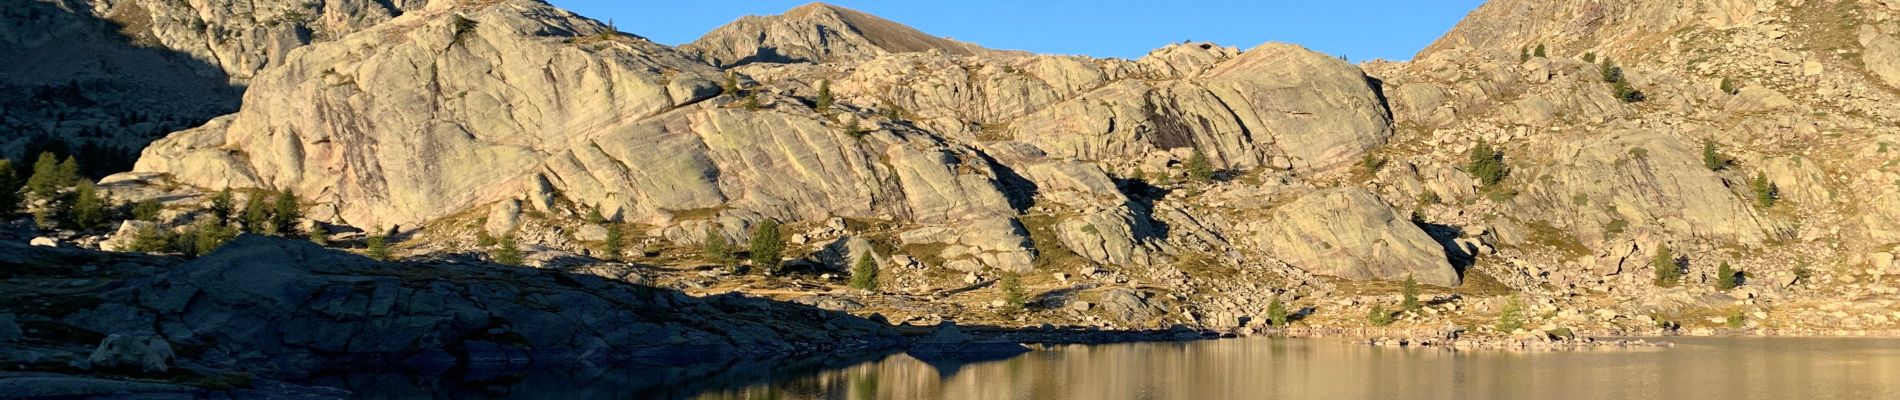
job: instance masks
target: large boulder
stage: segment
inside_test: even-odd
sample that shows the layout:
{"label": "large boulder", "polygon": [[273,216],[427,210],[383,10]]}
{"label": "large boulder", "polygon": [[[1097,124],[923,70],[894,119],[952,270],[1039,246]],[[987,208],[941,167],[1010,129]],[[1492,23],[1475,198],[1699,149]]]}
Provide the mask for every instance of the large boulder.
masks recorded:
{"label": "large boulder", "polygon": [[1356,186],[1313,191],[1273,210],[1269,219],[1252,224],[1252,240],[1270,255],[1311,273],[1352,279],[1400,280],[1409,275],[1422,283],[1447,287],[1459,285],[1461,278],[1450,264],[1444,248],[1430,236],[1368,190]]}

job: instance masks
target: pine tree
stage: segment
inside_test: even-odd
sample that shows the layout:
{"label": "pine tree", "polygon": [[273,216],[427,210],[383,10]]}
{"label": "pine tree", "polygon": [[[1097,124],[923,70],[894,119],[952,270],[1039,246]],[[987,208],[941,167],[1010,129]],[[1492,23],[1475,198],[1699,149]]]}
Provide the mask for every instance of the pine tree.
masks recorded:
{"label": "pine tree", "polygon": [[1540,43],[1536,46],[1534,51],[1533,56],[1539,58],[1543,58],[1547,57],[1546,45]]}
{"label": "pine tree", "polygon": [[1523,302],[1519,296],[1514,294],[1509,299],[1503,309],[1500,313],[1496,322],[1495,327],[1499,332],[1512,332],[1523,328],[1525,324],[1524,307]]}
{"label": "pine tree", "polygon": [[249,197],[243,212],[243,231],[247,233],[266,234],[273,234],[269,227],[271,219],[271,209],[267,201],[267,193],[257,193]]}
{"label": "pine tree", "polygon": [[19,195],[24,186],[16,172],[11,160],[0,158],[0,221],[21,207],[22,200]]}
{"label": "pine tree", "polygon": [[1402,300],[1401,307],[1403,311],[1416,312],[1422,309],[1422,305],[1419,301],[1419,290],[1417,282],[1412,276],[1407,275],[1406,279],[1401,283]]}
{"label": "pine tree", "polygon": [[1651,265],[1654,269],[1655,281],[1655,286],[1672,286],[1678,283],[1683,273],[1681,266],[1672,250],[1668,245],[1664,244],[1652,256]]}
{"label": "pine tree", "polygon": [[1002,299],[1005,305],[1004,310],[1010,312],[1018,312],[1024,310],[1027,305],[1027,296],[1021,284],[1019,275],[1012,272],[1003,275],[999,284],[1002,295]]}
{"label": "pine tree", "polygon": [[59,164],[55,184],[60,187],[69,187],[77,184],[80,180],[80,168],[78,162],[74,156],[69,155]]}
{"label": "pine tree", "polygon": [[1503,163],[1503,154],[1491,146],[1487,141],[1480,139],[1469,153],[1470,160],[1467,168],[1471,174],[1479,179],[1483,186],[1488,187],[1498,185],[1508,174],[1508,169]]}
{"label": "pine tree", "polygon": [[302,233],[314,244],[321,247],[329,247],[329,233],[321,226],[317,226],[313,225]]}
{"label": "pine tree", "polygon": [[1721,290],[1728,290],[1737,287],[1738,283],[1738,274],[1728,262],[1724,261],[1719,266],[1716,276],[1715,286]]}
{"label": "pine tree", "polygon": [[621,259],[623,251],[624,234],[622,225],[614,222],[609,222],[606,227],[605,242],[603,246],[603,251],[606,260],[613,261]]}
{"label": "pine tree", "polygon": [[1600,75],[1605,83],[1613,83],[1620,82],[1624,80],[1622,69],[1616,65],[1612,59],[1605,57],[1599,68]]}
{"label": "pine tree", "polygon": [[1726,168],[1726,162],[1719,153],[1715,144],[1712,140],[1705,140],[1703,148],[1703,160],[1706,167],[1713,171],[1719,171]]}
{"label": "pine tree", "polygon": [[1770,181],[1766,177],[1764,173],[1758,172],[1757,176],[1751,183],[1751,187],[1754,191],[1757,205],[1763,208],[1771,208],[1779,199],[1778,188]]}
{"label": "pine tree", "polygon": [[193,244],[188,255],[195,257],[210,254],[239,235],[237,230],[227,225],[219,224],[206,224],[197,228],[192,236]]}
{"label": "pine tree", "polygon": [[701,243],[703,252],[710,261],[719,264],[728,264],[731,256],[731,245],[729,241],[719,230],[712,226],[708,226]]}
{"label": "pine tree", "polygon": [[1205,153],[1196,147],[1186,165],[1190,176],[1196,181],[1204,182],[1212,179],[1214,172],[1211,162]]}
{"label": "pine tree", "polygon": [[826,112],[833,106],[835,100],[829,88],[828,80],[819,82],[818,95],[815,108],[820,112]]}
{"label": "pine tree", "polygon": [[133,218],[140,221],[157,222],[163,210],[163,206],[155,199],[146,199],[135,203],[132,207],[131,212]]}
{"label": "pine tree", "polygon": [[210,202],[209,210],[216,219],[218,224],[223,225],[227,225],[231,223],[236,215],[236,208],[234,195],[231,189],[226,188],[221,190],[213,196]]}
{"label": "pine tree", "polygon": [[54,198],[62,187],[61,180],[59,176],[59,164],[55,155],[50,152],[41,152],[34,166],[32,174],[27,181],[26,185],[29,193],[37,200],[49,200]]}
{"label": "pine tree", "polygon": [[72,204],[70,212],[67,216],[70,227],[79,230],[91,230],[103,228],[111,216],[110,203],[101,195],[96,186],[89,182],[82,181],[77,184],[72,196]]}
{"label": "pine tree", "polygon": [[390,252],[388,248],[387,236],[380,233],[366,237],[366,253],[368,257],[380,261],[386,261],[390,260]]}
{"label": "pine tree", "polygon": [[495,262],[503,265],[518,266],[523,264],[523,255],[513,234],[507,234],[498,238],[498,243],[494,249],[492,255]]}
{"label": "pine tree", "polygon": [[1280,297],[1277,296],[1271,299],[1267,312],[1267,322],[1270,326],[1285,327],[1290,323],[1288,314],[1288,310]]}
{"label": "pine tree", "polygon": [[779,233],[779,225],[777,221],[771,219],[767,219],[756,226],[753,233],[749,253],[754,266],[763,269],[769,274],[774,274],[778,272],[785,244]]}
{"label": "pine tree", "polygon": [[878,278],[879,272],[878,267],[870,251],[864,251],[854,265],[852,272],[852,277],[850,283],[850,287],[868,291],[876,291],[879,286]]}
{"label": "pine tree", "polygon": [[301,231],[296,225],[302,218],[302,213],[299,198],[294,192],[285,191],[275,197],[270,215],[272,229],[278,234],[287,236]]}

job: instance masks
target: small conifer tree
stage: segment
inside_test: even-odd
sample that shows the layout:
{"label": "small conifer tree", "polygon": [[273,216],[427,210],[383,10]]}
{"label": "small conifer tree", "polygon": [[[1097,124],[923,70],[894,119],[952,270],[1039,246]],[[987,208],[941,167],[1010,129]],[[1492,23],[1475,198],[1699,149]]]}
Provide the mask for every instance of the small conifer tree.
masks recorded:
{"label": "small conifer tree", "polygon": [[854,265],[852,272],[852,277],[850,283],[851,287],[863,290],[872,291],[877,291],[879,284],[878,279],[879,272],[877,264],[869,251],[864,251]]}
{"label": "small conifer tree", "polygon": [[766,219],[756,226],[752,235],[749,254],[754,266],[763,269],[768,273],[777,274],[784,249],[786,244],[779,231],[779,225],[776,220]]}

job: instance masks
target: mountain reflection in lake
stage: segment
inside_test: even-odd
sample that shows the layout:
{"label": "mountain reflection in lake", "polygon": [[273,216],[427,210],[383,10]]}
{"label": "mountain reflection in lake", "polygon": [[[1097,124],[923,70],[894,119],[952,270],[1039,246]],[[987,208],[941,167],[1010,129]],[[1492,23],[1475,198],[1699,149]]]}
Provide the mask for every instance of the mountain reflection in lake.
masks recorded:
{"label": "mountain reflection in lake", "polygon": [[375,384],[329,382],[350,387],[363,397],[464,396],[536,398],[844,399],[1618,399],[1900,399],[1900,339],[1668,338],[1677,348],[1559,352],[1454,351],[1373,347],[1334,339],[1245,339],[1196,342],[1058,346],[1000,360],[957,362],[932,358],[930,363],[902,353],[865,360],[810,360],[769,365],[743,363],[693,369],[595,370],[586,373],[546,371],[481,383],[480,390],[381,393]]}

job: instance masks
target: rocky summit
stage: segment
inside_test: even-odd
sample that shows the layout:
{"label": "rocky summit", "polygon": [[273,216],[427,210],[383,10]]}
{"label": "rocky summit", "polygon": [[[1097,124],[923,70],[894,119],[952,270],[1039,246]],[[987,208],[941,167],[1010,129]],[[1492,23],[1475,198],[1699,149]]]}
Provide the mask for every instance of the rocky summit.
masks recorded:
{"label": "rocky summit", "polygon": [[[817,2],[772,16],[746,16],[675,48],[536,0],[256,2],[29,0],[0,10],[0,48],[26,61],[0,65],[0,126],[24,134],[0,139],[20,179],[9,180],[0,266],[0,353],[14,371],[0,373],[0,389],[11,379],[67,379],[60,388],[123,388],[133,378],[152,391],[213,390],[237,374],[292,381],[319,365],[661,360],[696,352],[742,357],[901,348],[953,336],[1019,351],[1012,343],[1202,338],[1205,334],[1347,335],[1456,341],[1461,334],[1514,341],[1580,335],[1888,335],[1900,328],[1895,248],[1900,237],[1900,29],[1900,3],[1880,0],[1491,0],[1409,61],[1350,61],[1292,44],[1174,43],[1136,59],[1030,54],[942,38],[863,12]],[[322,389],[283,384],[267,391],[322,396]],[[70,174],[55,155],[79,159]]]}

